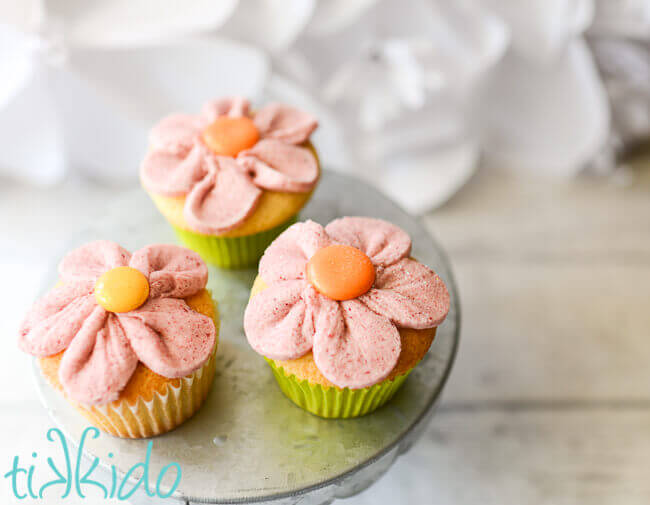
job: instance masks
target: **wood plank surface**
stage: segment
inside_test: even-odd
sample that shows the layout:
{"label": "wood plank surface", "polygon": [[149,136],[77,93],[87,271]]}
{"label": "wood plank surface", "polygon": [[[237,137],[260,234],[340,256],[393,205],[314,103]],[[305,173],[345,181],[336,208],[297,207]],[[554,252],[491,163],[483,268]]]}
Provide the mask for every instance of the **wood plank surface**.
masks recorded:
{"label": "wood plank surface", "polygon": [[585,408],[579,405],[570,408],[512,409],[496,406],[467,409],[449,405],[451,395],[447,395],[448,402],[437,413],[421,441],[406,455],[400,458],[386,476],[359,496],[344,501],[348,505],[404,504],[487,505],[647,505],[650,495],[650,481],[648,475],[650,411],[646,406],[626,408],[614,407]]}
{"label": "wood plank surface", "polygon": [[650,163],[641,159],[626,176],[612,179],[580,178],[566,182],[525,179],[486,167],[448,204],[425,217],[426,224],[447,250],[456,274],[462,305],[461,343],[457,361],[441,404],[422,440],[376,485],[348,502],[356,504],[407,503],[504,505],[509,504],[568,504],[621,505],[650,503],[650,230]]}

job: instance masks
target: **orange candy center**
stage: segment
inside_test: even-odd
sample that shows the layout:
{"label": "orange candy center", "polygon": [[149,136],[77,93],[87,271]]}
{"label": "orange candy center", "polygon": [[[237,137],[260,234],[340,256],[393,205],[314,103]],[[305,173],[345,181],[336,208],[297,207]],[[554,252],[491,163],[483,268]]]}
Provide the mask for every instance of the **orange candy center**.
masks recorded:
{"label": "orange candy center", "polygon": [[252,147],[257,143],[260,137],[259,132],[251,119],[247,117],[230,117],[224,116],[218,118],[204,129],[202,136],[205,143],[215,154],[224,156],[235,157],[239,152]]}
{"label": "orange candy center", "polygon": [[373,285],[375,278],[375,269],[369,257],[360,250],[354,247],[345,245],[332,245],[319,250],[312,256],[307,265],[307,278],[317,291],[331,299],[341,301],[355,298],[367,292]]}
{"label": "orange candy center", "polygon": [[124,266],[114,268],[104,273],[96,282],[94,290],[95,297],[98,303],[109,312],[115,312],[119,313],[134,310],[141,306],[147,299],[149,295],[149,284],[145,275],[137,269],[130,267]]}

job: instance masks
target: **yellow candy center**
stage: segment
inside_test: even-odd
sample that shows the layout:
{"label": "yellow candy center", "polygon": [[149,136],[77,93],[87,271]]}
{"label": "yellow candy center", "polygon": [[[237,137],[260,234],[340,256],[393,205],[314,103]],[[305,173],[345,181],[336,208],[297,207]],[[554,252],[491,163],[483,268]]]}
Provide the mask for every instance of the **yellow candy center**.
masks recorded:
{"label": "yellow candy center", "polygon": [[104,273],[97,281],[95,285],[94,292],[98,304],[110,312],[128,312],[136,309],[142,305],[147,299],[149,295],[149,284],[145,275],[135,268],[124,266],[114,268]]}

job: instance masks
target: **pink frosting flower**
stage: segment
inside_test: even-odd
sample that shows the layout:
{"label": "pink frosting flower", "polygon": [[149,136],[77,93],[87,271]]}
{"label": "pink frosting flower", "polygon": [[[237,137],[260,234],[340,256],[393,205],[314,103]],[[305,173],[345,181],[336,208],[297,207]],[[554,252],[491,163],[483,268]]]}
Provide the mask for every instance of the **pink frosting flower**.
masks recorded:
{"label": "pink frosting flower", "polygon": [[[245,312],[244,327],[249,343],[258,353],[275,360],[295,359],[312,350],[315,363],[322,374],[336,386],[356,389],[371,386],[385,379],[396,365],[401,351],[401,341],[398,328],[426,329],[438,326],[445,318],[449,309],[449,294],[443,281],[429,268],[410,258],[411,240],[403,230],[385,221],[359,217],[345,217],[333,221],[325,227],[311,221],[294,224],[278,237],[266,251],[260,262],[259,275],[269,287],[252,297]],[[338,301],[329,298],[318,292],[307,279],[307,263],[319,249],[335,244],[341,244],[355,247],[367,255],[375,268],[375,281],[370,290],[354,299]]]}
{"label": "pink frosting flower", "polygon": [[[152,245],[139,250],[132,255],[117,243],[96,240],[68,253],[59,264],[60,284],[35,303],[20,328],[19,345],[25,352],[40,357],[50,356],[65,350],[59,368],[59,379],[67,395],[78,402],[89,405],[107,403],[116,399],[133,374],[139,361],[158,374],[170,378],[183,377],[200,368],[208,359],[215,343],[216,329],[212,319],[192,310],[183,299],[200,291],[207,283],[208,268],[195,252],[175,245]],[[128,312],[109,312],[98,304],[94,293],[95,283],[102,274],[114,268],[127,266],[138,270],[148,279],[149,297],[139,308]]]}
{"label": "pink frosting flower", "polygon": [[[184,209],[184,216],[188,224],[197,231],[209,234],[221,234],[238,226],[255,210],[263,190],[290,192],[308,192],[315,186],[318,178],[318,164],[311,150],[298,146],[307,140],[317,126],[316,119],[305,113],[282,104],[270,104],[251,114],[248,100],[236,97],[223,99],[207,103],[199,116],[178,114],[164,118],[150,132],[150,149],[142,163],[140,172],[143,185],[150,192],[166,196],[187,196]],[[202,138],[203,131],[218,117],[251,117],[261,139],[252,148],[241,151],[235,158],[213,154]]]}

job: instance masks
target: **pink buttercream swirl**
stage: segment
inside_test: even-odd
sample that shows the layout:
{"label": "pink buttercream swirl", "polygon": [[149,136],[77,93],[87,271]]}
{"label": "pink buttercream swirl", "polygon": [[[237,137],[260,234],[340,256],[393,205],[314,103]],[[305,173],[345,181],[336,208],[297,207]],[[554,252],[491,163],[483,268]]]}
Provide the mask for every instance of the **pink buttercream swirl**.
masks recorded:
{"label": "pink buttercream swirl", "polygon": [[[140,171],[142,183],[148,191],[165,196],[187,196],[184,208],[184,217],[190,226],[201,233],[222,234],[238,226],[255,211],[263,190],[290,192],[308,192],[315,186],[318,178],[318,164],[311,150],[299,145],[305,142],[318,125],[316,119],[303,111],[281,104],[270,104],[251,114],[249,102],[245,98],[235,97],[217,100],[206,104],[199,115],[176,114],[165,118],[155,125],[150,134],[150,149],[142,163]],[[201,137],[203,130],[220,116],[239,117],[246,116],[252,119],[260,135],[260,140],[252,148],[242,151],[234,158],[214,154],[205,144]]]}
{"label": "pink buttercream swirl", "polygon": [[[170,378],[184,377],[199,369],[208,359],[215,343],[216,329],[212,319],[192,310],[183,299],[197,293],[206,286],[208,273],[206,265],[198,255],[192,251],[175,245],[151,245],[131,254],[117,244],[109,241],[95,241],[68,253],[59,264],[60,284],[35,303],[27,315],[19,330],[19,346],[27,353],[40,357],[50,356],[65,350],[59,368],[59,379],[65,392],[70,398],[87,405],[104,404],[115,400],[131,378],[139,361],[158,374]],[[122,266],[129,266],[143,272],[150,285],[149,298],[142,306],[129,312],[117,313],[109,312],[97,303],[94,293],[95,282],[105,271]]]}
{"label": "pink buttercream swirl", "polygon": [[[398,328],[422,329],[435,327],[442,323],[449,310],[449,294],[443,280],[429,268],[410,258],[411,239],[402,229],[385,221],[360,217],[345,217],[333,221],[325,227],[311,221],[292,225],[271,244],[260,261],[259,275],[269,287],[252,297],[245,311],[244,327],[247,338],[254,350],[270,359],[281,360],[295,359],[312,350],[315,363],[322,374],[336,386],[356,389],[371,386],[385,379],[397,363],[401,350],[401,341]],[[370,258],[376,270],[375,283],[370,290],[355,299],[335,301],[319,293],[307,279],[306,269],[309,259],[320,249],[334,244],[344,244],[358,248]]]}

